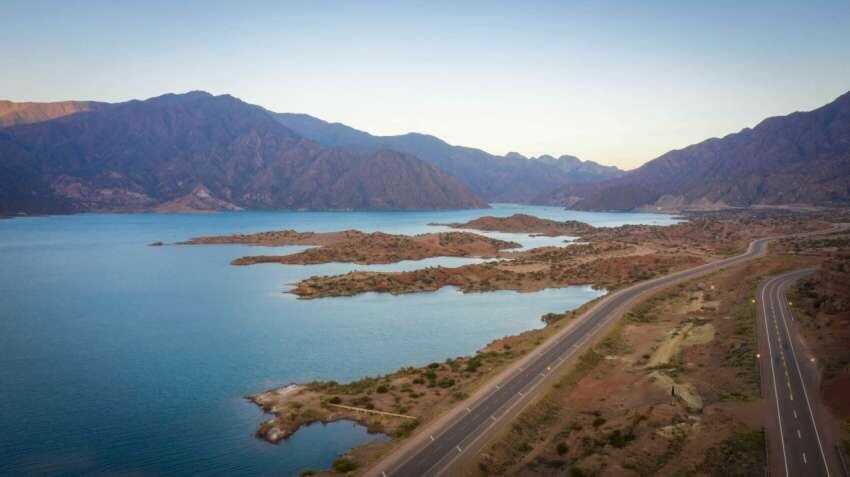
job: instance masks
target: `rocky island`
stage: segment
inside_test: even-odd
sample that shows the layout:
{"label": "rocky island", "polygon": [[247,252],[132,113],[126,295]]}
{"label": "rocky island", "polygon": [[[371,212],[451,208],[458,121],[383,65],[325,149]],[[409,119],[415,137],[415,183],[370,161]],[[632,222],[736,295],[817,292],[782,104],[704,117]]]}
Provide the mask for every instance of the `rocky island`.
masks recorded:
{"label": "rocky island", "polygon": [[518,243],[494,239],[467,232],[448,232],[423,234],[412,236],[389,234],[380,232],[366,233],[355,230],[321,233],[286,230],[245,235],[239,234],[225,236],[197,237],[179,244],[242,244],[272,246],[295,245],[314,245],[318,247],[293,254],[277,256],[263,255],[242,257],[231,261],[235,265],[247,265],[261,263],[300,264],[298,265],[343,262],[363,264],[380,264],[393,263],[405,260],[419,260],[436,256],[457,257],[495,257],[503,250],[521,247]]}
{"label": "rocky island", "polygon": [[526,214],[515,214],[508,217],[501,217],[485,216],[463,223],[433,224],[429,225],[443,225],[453,228],[518,233],[525,233],[546,236],[581,236],[592,232],[596,229],[589,224],[574,220],[558,221],[540,218]]}

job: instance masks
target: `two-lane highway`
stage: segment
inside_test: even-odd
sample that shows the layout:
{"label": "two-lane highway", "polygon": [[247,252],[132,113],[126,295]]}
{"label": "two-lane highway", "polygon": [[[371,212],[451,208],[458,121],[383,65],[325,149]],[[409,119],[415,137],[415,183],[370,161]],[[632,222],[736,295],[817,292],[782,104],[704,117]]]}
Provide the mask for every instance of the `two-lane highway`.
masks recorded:
{"label": "two-lane highway", "polygon": [[[808,384],[805,375],[806,367],[801,368],[799,358],[806,359],[799,355],[795,347],[789,327],[789,320],[793,319],[785,294],[786,287],[803,276],[812,273],[813,269],[804,269],[783,274],[766,281],[759,290],[761,336],[767,352],[761,363],[763,383],[770,390],[764,394],[775,403],[775,425],[770,436],[772,444],[771,467],[778,474],[788,476],[830,476],[830,456],[825,452],[829,447],[825,448],[810,395],[816,392],[816,378],[809,377]],[[809,385],[815,389],[806,389]]]}
{"label": "two-lane highway", "polygon": [[459,406],[418,433],[370,470],[366,476],[425,476],[449,474],[461,457],[476,452],[485,442],[484,438],[499,423],[515,416],[532,398],[535,393],[544,387],[539,385],[564,362],[581,350],[583,345],[597,336],[597,332],[620,316],[637,301],[666,287],[764,255],[769,238],[754,240],[743,254],[637,284],[607,296],[568,326],[553,336],[537,349],[510,367]]}

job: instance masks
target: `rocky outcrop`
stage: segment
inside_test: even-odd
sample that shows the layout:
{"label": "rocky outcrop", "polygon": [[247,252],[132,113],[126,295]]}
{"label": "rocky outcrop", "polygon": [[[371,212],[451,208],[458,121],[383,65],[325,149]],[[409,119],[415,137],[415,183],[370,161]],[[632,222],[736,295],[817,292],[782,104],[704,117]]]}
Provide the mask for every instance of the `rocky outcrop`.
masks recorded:
{"label": "rocky outcrop", "polygon": [[189,212],[232,211],[244,210],[242,208],[231,203],[212,196],[209,190],[204,185],[199,185],[188,194],[168,202],[156,206],[153,210],[157,212]]}
{"label": "rocky outcrop", "polygon": [[485,216],[463,223],[437,224],[431,225],[445,225],[453,228],[516,233],[524,233],[551,236],[581,236],[593,232],[597,228],[585,223],[571,220],[563,222],[540,218],[525,214],[515,214],[508,217],[501,217]]}

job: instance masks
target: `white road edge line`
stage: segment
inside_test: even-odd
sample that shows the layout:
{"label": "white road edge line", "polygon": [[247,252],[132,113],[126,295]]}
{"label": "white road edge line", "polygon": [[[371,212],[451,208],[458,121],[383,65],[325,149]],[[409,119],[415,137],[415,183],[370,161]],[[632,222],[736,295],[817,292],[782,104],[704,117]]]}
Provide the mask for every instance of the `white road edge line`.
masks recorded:
{"label": "white road edge line", "polygon": [[773,278],[766,283],[762,288],[761,293],[763,313],[763,317],[766,330],[766,335],[769,350],[768,357],[770,364],[773,381],[773,389],[775,397],[776,409],[779,427],[779,433],[784,462],[785,472],[786,477],[789,475],[787,456],[784,443],[784,439],[782,429],[782,422],[779,404],[779,399],[775,369],[773,363],[773,356],[770,333],[770,327],[768,323],[767,307],[765,301],[765,293],[770,284],[777,278]]}
{"label": "white road edge line", "polygon": [[[791,335],[785,317],[785,307],[780,305],[780,315],[781,315],[784,328],[785,328],[792,359],[794,361],[803,390],[806,401],[809,411],[812,424],[815,431],[817,440],[827,477],[830,476],[828,463],[821,443],[821,439],[814,417],[802,372],[799,365],[794,348],[793,342],[791,339]],[[781,291],[778,287],[776,292],[781,293]]]}
{"label": "white road edge line", "polygon": [[[640,285],[637,294],[625,303],[630,303],[652,288],[652,285],[657,284],[668,285],[679,280],[685,280],[691,275],[699,275],[708,270],[720,270],[725,268],[731,264],[739,262],[745,262],[756,257],[763,256],[766,250],[765,244],[772,239],[781,238],[782,236],[755,239],[748,247],[746,252],[741,256],[733,257],[710,263],[687,270],[675,273],[670,275],[649,280]],[[593,319],[601,308],[617,293],[614,293],[588,311],[588,315],[585,321]],[[450,459],[448,463],[444,465],[442,469],[437,471],[438,475],[449,465],[459,457],[459,454]],[[448,456],[444,456],[438,462],[433,464],[425,473],[429,473],[443,461]],[[506,413],[511,411],[522,400],[514,400],[514,402],[507,407]],[[571,356],[574,350],[580,344],[574,344],[570,347],[572,351],[563,355],[565,359]],[[472,445],[484,436],[480,434],[473,438],[469,445]],[[605,324],[612,320],[612,316],[607,316],[600,325]],[[413,457],[409,456],[397,465],[403,465]],[[530,387],[535,388],[539,381],[532,381]],[[582,343],[587,340],[590,336],[586,336],[579,342]],[[761,245],[763,249],[757,254],[756,249]],[[485,429],[485,431],[489,429],[494,424],[489,424]],[[562,342],[569,335],[565,335],[561,338]],[[511,377],[512,378],[520,373],[513,373]],[[764,295],[764,290],[762,290],[762,298]],[[551,346],[557,346],[556,342]],[[774,384],[774,392],[777,388]],[[519,395],[523,395],[520,391]],[[747,255],[754,255],[751,257]]]}

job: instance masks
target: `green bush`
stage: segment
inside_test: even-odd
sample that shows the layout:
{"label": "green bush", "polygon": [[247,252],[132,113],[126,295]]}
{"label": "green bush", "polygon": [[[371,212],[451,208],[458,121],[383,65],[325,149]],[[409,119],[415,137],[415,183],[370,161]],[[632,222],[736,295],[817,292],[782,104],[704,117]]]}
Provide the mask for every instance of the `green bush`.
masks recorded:
{"label": "green bush", "polygon": [[557,444],[556,450],[559,456],[560,455],[565,455],[569,450],[568,446],[563,442]]}
{"label": "green bush", "polygon": [[630,433],[623,433],[619,428],[611,433],[608,437],[608,443],[616,448],[623,448],[631,441],[635,439],[634,434]]}
{"label": "green bush", "polygon": [[467,363],[465,370],[468,372],[475,372],[481,365],[481,361],[479,357],[475,357],[475,358],[470,359]]}
{"label": "green bush", "polygon": [[341,457],[333,461],[332,465],[332,469],[336,472],[341,473],[345,473],[353,471],[357,468],[357,464],[353,461],[345,457]]}
{"label": "green bush", "polygon": [[419,422],[416,420],[408,420],[401,424],[395,432],[395,436],[399,438],[405,437],[408,435],[418,426]]}

